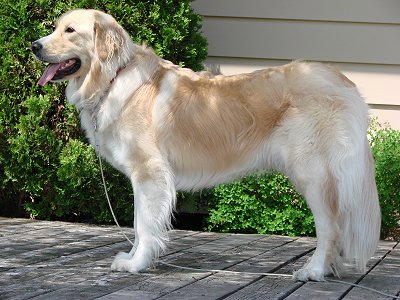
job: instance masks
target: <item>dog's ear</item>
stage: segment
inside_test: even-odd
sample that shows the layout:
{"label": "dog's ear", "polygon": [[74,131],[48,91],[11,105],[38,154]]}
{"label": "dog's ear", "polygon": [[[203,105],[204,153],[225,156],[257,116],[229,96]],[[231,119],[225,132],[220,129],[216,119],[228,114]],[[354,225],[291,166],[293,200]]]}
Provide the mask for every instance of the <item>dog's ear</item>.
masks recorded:
{"label": "dog's ear", "polygon": [[125,42],[124,33],[122,27],[119,26],[115,20],[111,19],[107,19],[100,15],[96,15],[94,25],[94,37],[95,51],[99,60],[102,62],[110,62],[112,58],[119,54],[119,52],[123,49]]}

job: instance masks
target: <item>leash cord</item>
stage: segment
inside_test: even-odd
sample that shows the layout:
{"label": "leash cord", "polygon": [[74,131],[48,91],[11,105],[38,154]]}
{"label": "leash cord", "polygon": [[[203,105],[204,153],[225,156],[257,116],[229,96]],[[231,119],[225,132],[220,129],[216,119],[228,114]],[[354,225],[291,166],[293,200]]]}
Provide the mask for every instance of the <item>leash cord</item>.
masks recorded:
{"label": "leash cord", "polygon": [[117,226],[119,230],[128,242],[132,244],[132,246],[136,248],[136,247],[132,241],[130,240],[122,229],[118,222],[113,209],[112,206],[108,193],[107,189],[102,165],[102,161],[100,155],[97,155],[98,157],[101,175],[104,189],[105,195],[106,196],[109,207],[115,223]]}
{"label": "leash cord", "polygon": [[[249,275],[253,275],[275,277],[283,277],[292,278],[292,275],[288,274],[272,273],[244,272],[225,270],[210,269],[198,268],[186,267],[178,265],[168,263],[158,259],[158,263],[163,265],[180,269],[201,272],[205,272],[218,273],[239,275],[244,274]],[[107,191],[105,179],[102,165],[102,161],[100,155],[97,155],[98,157],[103,186],[106,198],[112,215],[115,223],[122,234],[129,243],[135,248],[137,247],[134,244],[127,236],[119,224],[116,217]],[[329,278],[325,280],[329,282],[343,284],[367,290],[394,299],[400,299],[400,296],[393,295],[371,288],[361,285],[339,280]]]}

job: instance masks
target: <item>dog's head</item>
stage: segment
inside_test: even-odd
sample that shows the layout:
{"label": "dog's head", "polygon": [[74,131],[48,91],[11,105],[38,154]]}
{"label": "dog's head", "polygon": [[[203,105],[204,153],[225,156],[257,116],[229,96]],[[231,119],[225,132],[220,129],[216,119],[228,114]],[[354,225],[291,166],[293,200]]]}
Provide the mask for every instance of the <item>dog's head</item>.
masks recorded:
{"label": "dog's head", "polygon": [[58,81],[69,80],[80,77],[84,77],[94,70],[99,73],[103,67],[107,67],[107,74],[112,77],[115,72],[129,60],[129,50],[128,48],[130,40],[128,35],[123,29],[111,16],[102,12],[93,10],[80,10],[82,9],[68,12],[61,16],[57,22],[54,32],[32,43],[31,49],[39,60],[49,63],[38,83],[43,86],[50,81]]}

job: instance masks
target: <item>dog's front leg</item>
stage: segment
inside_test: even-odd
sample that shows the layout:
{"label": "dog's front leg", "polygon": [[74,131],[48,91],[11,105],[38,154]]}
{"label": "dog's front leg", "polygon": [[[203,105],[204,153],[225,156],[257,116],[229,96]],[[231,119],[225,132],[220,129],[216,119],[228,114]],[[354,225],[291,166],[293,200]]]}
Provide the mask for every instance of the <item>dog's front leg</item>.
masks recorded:
{"label": "dog's front leg", "polygon": [[119,253],[112,264],[111,268],[115,271],[121,271],[138,272],[150,266],[154,260],[159,256],[160,250],[164,250],[166,241],[168,240],[168,230],[170,227],[171,212],[175,203],[175,188],[169,172],[159,170],[163,168],[157,168],[157,170],[150,170],[148,175],[143,181],[143,174],[140,174],[142,178],[138,178],[138,176],[134,176],[133,181],[135,200],[135,245],[130,253]]}

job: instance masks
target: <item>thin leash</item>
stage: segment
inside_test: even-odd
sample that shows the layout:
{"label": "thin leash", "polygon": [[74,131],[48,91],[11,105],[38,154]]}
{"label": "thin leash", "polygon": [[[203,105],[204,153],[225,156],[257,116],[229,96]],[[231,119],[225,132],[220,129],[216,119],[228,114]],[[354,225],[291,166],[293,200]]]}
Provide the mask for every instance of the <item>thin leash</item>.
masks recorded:
{"label": "thin leash", "polygon": [[104,190],[107,200],[111,213],[113,217],[114,221],[118,228],[121,233],[130,244],[132,244],[132,245],[135,249],[136,247],[134,244],[128,237],[122,229],[118,222],[113,209],[112,206],[108,193],[105,182],[105,179],[102,165],[102,161],[99,154],[98,157],[101,174],[102,179],[103,183]]}
{"label": "thin leash", "polygon": [[[158,263],[167,266],[179,269],[200,272],[214,273],[218,273],[236,275],[254,275],[259,276],[278,277],[282,277],[291,278],[294,276],[287,274],[273,273],[253,272],[249,272],[222,270],[215,269],[195,268],[182,266],[173,264],[158,260]],[[98,158],[105,195],[112,215],[115,223],[121,233],[130,244],[136,249],[137,249],[133,242],[130,240],[122,229],[118,222],[114,212],[112,206],[107,190],[102,164],[102,160],[98,151],[100,147],[96,138],[96,150]],[[329,279],[329,278],[325,280],[329,282],[343,284],[363,289],[394,299],[400,299],[400,296],[393,295],[371,288],[362,285],[334,279]],[[95,132],[97,131],[95,126]]]}

